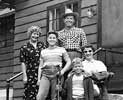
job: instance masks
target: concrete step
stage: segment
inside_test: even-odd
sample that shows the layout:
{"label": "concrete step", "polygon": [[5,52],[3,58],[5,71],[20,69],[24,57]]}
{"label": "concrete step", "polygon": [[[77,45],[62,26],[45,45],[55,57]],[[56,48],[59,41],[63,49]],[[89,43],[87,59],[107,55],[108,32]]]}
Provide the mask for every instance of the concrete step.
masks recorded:
{"label": "concrete step", "polygon": [[108,94],[109,96],[109,100],[123,100],[123,94]]}
{"label": "concrete step", "polygon": [[[6,100],[6,89],[0,89],[0,100]],[[13,97],[13,89],[9,89],[9,100],[14,100],[12,99]]]}

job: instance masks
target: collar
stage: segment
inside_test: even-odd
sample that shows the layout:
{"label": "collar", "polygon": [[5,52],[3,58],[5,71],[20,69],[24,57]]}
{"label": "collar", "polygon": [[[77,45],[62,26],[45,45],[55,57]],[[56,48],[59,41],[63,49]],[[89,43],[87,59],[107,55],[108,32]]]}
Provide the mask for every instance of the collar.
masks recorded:
{"label": "collar", "polygon": [[75,29],[75,26],[73,26],[73,27],[68,30],[69,29],[64,28],[64,32],[66,32],[71,31]]}
{"label": "collar", "polygon": [[85,59],[86,62],[91,63],[95,62],[95,59],[93,59],[89,61]]}

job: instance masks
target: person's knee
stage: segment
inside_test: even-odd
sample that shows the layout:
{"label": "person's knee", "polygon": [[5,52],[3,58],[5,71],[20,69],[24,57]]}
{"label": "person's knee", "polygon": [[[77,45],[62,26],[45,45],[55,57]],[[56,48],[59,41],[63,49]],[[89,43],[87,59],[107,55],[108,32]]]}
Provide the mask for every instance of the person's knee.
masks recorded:
{"label": "person's knee", "polygon": [[99,87],[95,84],[94,85],[94,96],[96,97],[100,95],[100,91]]}
{"label": "person's knee", "polygon": [[36,97],[37,99],[38,100],[45,100],[46,96],[44,93],[38,93]]}
{"label": "person's knee", "polygon": [[94,89],[94,97],[98,97],[100,95],[100,91]]}
{"label": "person's knee", "polygon": [[41,100],[41,99],[40,95],[37,95],[36,98],[37,100]]}

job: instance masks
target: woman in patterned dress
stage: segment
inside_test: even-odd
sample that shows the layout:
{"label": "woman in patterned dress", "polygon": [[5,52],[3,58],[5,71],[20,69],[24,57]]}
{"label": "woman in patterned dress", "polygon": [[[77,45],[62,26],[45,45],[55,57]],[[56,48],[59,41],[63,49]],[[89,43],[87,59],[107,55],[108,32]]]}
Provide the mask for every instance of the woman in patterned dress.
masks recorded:
{"label": "woman in patterned dress", "polygon": [[36,100],[36,97],[38,90],[37,82],[38,78],[38,71],[40,54],[41,50],[45,48],[44,44],[43,42],[39,42],[38,40],[41,34],[42,33],[40,28],[37,26],[32,26],[28,29],[27,33],[29,37],[29,41],[21,47],[20,52],[20,60],[23,74],[24,90],[24,94],[23,99],[26,100]]}

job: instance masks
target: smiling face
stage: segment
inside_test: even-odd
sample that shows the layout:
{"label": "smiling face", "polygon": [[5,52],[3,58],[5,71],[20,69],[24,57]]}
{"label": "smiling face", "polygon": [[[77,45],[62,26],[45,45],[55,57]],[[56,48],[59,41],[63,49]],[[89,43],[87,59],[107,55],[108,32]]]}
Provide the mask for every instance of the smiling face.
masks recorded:
{"label": "smiling face", "polygon": [[83,51],[86,59],[89,60],[93,59],[93,51],[91,47],[87,47],[89,48],[84,48],[84,51]]}
{"label": "smiling face", "polygon": [[68,27],[72,27],[74,25],[75,21],[74,16],[66,16],[64,20],[65,26]]}
{"label": "smiling face", "polygon": [[76,74],[81,74],[83,70],[83,66],[80,64],[75,64],[73,68],[73,70],[74,70]]}
{"label": "smiling face", "polygon": [[32,33],[30,37],[31,42],[37,42],[39,38],[40,34],[41,33],[35,31],[33,32]]}
{"label": "smiling face", "polygon": [[50,46],[55,46],[57,42],[57,38],[55,34],[49,34],[48,39],[47,37],[47,41],[49,45]]}

